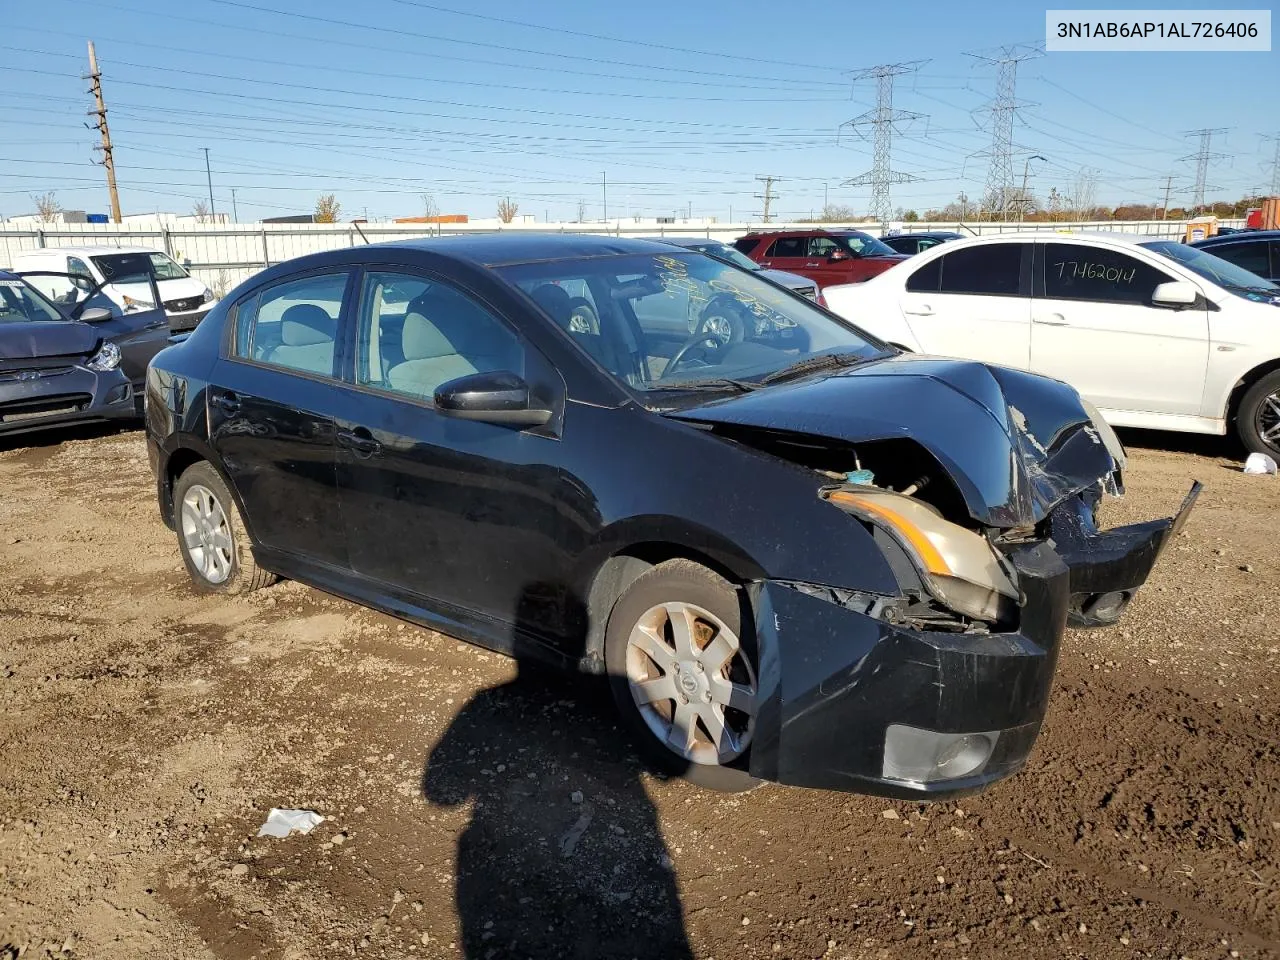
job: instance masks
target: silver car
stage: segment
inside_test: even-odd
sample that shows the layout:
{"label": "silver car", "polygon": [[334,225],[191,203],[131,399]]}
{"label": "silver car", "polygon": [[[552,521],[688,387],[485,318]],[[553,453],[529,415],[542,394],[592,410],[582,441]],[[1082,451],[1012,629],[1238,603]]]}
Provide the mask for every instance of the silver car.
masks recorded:
{"label": "silver car", "polygon": [[697,251],[748,271],[758,273],[761,277],[824,305],[819,295],[817,284],[811,279],[783,271],[764,268],[741,253],[730,245],[711,239],[695,237],[661,237],[649,239]]}

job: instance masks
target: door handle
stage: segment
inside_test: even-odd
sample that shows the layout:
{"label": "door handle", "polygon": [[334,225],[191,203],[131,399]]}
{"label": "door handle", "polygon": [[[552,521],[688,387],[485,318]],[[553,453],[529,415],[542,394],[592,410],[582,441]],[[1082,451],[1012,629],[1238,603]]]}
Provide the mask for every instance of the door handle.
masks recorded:
{"label": "door handle", "polygon": [[339,444],[352,450],[354,455],[362,459],[381,455],[384,446],[375,439],[367,428],[357,427],[352,430],[339,430],[335,436]]}
{"label": "door handle", "polygon": [[1060,327],[1066,327],[1070,326],[1061,313],[1055,313],[1042,317],[1033,317],[1033,322],[1042,325]]}
{"label": "door handle", "polygon": [[216,394],[213,399],[214,404],[229,416],[233,416],[239,412],[241,408],[241,402],[234,392]]}
{"label": "door handle", "polygon": [[817,262],[810,262],[805,264],[805,268],[816,268],[821,265]]}
{"label": "door handle", "polygon": [[917,316],[930,316],[934,315],[934,310],[929,304],[920,304],[913,307],[903,307],[904,313]]}

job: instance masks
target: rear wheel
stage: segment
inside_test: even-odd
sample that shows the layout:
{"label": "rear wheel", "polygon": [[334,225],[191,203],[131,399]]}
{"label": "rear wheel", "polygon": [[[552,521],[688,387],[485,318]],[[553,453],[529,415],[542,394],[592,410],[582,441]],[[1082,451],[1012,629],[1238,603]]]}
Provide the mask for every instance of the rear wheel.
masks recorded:
{"label": "rear wheel", "polygon": [[187,468],[178,479],[174,491],[175,524],[181,556],[197,592],[235,594],[255,590],[275,582],[277,577],[257,566],[245,528],[233,498],[224,481],[208,462],[199,462]]}
{"label": "rear wheel", "polygon": [[1262,377],[1244,394],[1236,415],[1236,428],[1241,440],[1249,451],[1266,454],[1280,461],[1280,370]]}
{"label": "rear wheel", "polygon": [[728,791],[747,790],[760,783],[747,773],[759,696],[750,618],[743,616],[742,596],[731,584],[703,566],[687,560],[673,560],[659,564],[635,580],[614,605],[606,633],[606,659],[613,696],[625,722],[654,766],[709,788]]}

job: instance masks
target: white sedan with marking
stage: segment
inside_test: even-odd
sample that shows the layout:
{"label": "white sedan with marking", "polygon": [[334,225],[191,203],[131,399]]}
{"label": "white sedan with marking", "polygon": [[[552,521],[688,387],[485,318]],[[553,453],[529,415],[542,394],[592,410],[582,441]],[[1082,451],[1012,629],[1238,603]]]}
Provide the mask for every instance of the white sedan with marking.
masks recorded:
{"label": "white sedan with marking", "polygon": [[879,337],[911,351],[976,359],[1035,371],[1070,383],[1114,425],[1223,435],[1233,426],[1248,449],[1280,458],[1280,287],[1224,260],[1175,241],[1124,234],[1072,234],[1019,232],[956,240],[924,252],[863,283],[828,287],[823,291],[830,309]]}

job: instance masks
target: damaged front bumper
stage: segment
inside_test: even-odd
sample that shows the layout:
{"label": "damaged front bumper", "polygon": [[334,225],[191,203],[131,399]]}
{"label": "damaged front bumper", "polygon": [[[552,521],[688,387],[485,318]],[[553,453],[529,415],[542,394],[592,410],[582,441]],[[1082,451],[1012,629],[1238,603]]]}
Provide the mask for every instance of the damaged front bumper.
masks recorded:
{"label": "damaged front bumper", "polygon": [[916,629],[882,619],[883,604],[867,603],[867,595],[780,581],[760,581],[751,587],[759,656],[760,705],[750,763],[751,775],[787,784],[922,800],[940,799],[976,792],[1022,768],[1034,744],[1047,706],[1061,641],[1069,619],[1095,598],[1132,593],[1145,580],[1168,538],[1181,527],[1200,489],[1196,483],[1176,517],[1100,533],[1093,524],[1093,506],[1081,497],[1052,519],[1052,537],[1007,550],[1023,599],[1016,631],[990,633]]}

